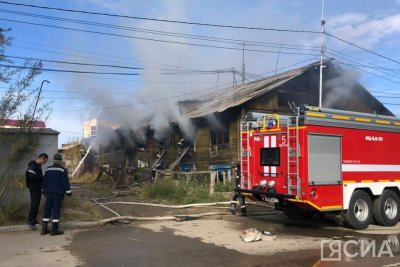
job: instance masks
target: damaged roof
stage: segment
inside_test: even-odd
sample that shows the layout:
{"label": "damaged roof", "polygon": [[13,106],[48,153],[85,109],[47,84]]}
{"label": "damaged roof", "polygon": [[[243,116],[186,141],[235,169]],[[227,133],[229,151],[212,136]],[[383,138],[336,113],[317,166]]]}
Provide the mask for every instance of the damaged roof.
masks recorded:
{"label": "damaged roof", "polygon": [[204,116],[211,113],[222,112],[228,109],[242,104],[254,98],[256,98],[264,94],[298,76],[304,73],[310,69],[319,66],[319,61],[306,66],[269,77],[249,83],[227,89],[230,91],[224,90],[207,95],[205,100],[193,100],[183,101],[179,103],[182,112],[190,118],[196,118]]}
{"label": "damaged roof", "polygon": [[[213,113],[222,112],[230,108],[238,106],[267,93],[285,83],[301,75],[311,69],[319,67],[320,62],[316,62],[305,66],[259,80],[238,86],[222,90],[205,95],[203,99],[195,100],[188,100],[179,102],[179,105],[183,114],[190,118],[198,118]],[[380,104],[387,110],[377,99],[376,101]],[[326,64],[332,60],[326,60]],[[388,109],[388,113],[391,114],[391,113]]]}

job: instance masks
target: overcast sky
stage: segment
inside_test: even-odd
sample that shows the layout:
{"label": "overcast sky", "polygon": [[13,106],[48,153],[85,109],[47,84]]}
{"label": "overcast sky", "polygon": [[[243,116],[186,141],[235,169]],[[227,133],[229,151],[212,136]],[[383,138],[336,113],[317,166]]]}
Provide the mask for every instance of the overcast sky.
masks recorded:
{"label": "overcast sky", "polygon": [[[43,87],[43,97],[54,102],[53,107],[54,111],[46,125],[61,132],[59,144],[83,135],[83,121],[101,115],[128,124],[138,123],[135,118],[154,113],[153,123],[161,125],[176,112],[170,103],[187,98],[198,98],[202,93],[231,86],[235,81],[240,84],[243,57],[246,69],[246,81],[250,81],[262,75],[268,75],[298,67],[318,60],[321,35],[316,33],[292,31],[320,31],[321,0],[290,1],[286,0],[217,0],[73,0],[65,1],[35,0],[10,0],[10,2],[83,11],[131,16],[126,18],[12,5],[0,3],[0,28],[12,28],[13,46],[6,51],[6,55],[78,63],[102,64],[107,66],[81,66],[44,61],[44,68],[98,72],[139,74],[135,75],[65,73],[45,72],[37,78],[35,86],[40,86],[41,81],[45,79],[51,82]],[[400,70],[398,50],[400,27],[400,1],[345,0],[325,0],[326,32],[339,38],[325,37],[327,57],[335,58],[338,63],[359,73],[361,83],[396,115],[400,114]],[[136,17],[164,20],[270,29],[283,29],[291,31],[258,30],[205,26],[140,19]],[[358,48],[338,39],[345,40],[364,49]],[[15,65],[21,65],[22,60],[14,59]],[[125,66],[129,68],[116,68],[109,65]],[[0,93],[6,89],[0,86]]]}

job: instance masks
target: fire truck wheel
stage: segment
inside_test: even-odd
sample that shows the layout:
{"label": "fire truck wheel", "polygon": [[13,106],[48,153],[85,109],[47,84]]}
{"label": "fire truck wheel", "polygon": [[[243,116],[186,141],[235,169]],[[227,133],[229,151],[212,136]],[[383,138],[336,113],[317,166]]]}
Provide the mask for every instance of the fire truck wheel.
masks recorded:
{"label": "fire truck wheel", "polygon": [[356,190],[353,194],[350,201],[348,210],[345,211],[344,221],[347,226],[351,228],[358,229],[364,229],[368,227],[372,219],[372,201],[369,195],[365,192],[361,190]]}
{"label": "fire truck wheel", "polygon": [[382,194],[377,198],[373,202],[373,210],[374,218],[377,224],[383,226],[392,226],[396,225],[400,218],[399,207],[400,200],[398,194],[391,190],[384,190]]}

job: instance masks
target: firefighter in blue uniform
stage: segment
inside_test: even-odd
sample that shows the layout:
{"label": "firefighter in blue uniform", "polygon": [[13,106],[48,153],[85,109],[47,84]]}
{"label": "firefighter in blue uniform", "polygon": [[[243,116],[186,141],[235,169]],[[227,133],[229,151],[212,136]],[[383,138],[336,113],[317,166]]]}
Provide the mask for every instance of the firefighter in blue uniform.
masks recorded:
{"label": "firefighter in blue uniform", "polygon": [[[44,211],[41,235],[45,235],[49,233],[52,235],[60,235],[64,232],[59,230],[59,225],[61,213],[61,209],[64,196],[65,192],[68,196],[72,195],[69,182],[68,174],[66,169],[62,165],[62,156],[59,154],[55,154],[53,158],[54,164],[46,169],[43,182],[42,189],[45,196],[46,201]],[[48,224],[51,218],[52,220],[52,227],[50,232],[48,229]]]}
{"label": "firefighter in blue uniform", "polygon": [[41,196],[41,191],[43,179],[42,165],[46,163],[48,159],[48,155],[42,152],[36,159],[29,162],[27,171],[25,175],[26,177],[26,185],[29,189],[30,193],[30,198],[31,202],[30,209],[27,222],[27,226],[28,224],[32,230],[36,230],[39,223],[36,219],[40,204]]}

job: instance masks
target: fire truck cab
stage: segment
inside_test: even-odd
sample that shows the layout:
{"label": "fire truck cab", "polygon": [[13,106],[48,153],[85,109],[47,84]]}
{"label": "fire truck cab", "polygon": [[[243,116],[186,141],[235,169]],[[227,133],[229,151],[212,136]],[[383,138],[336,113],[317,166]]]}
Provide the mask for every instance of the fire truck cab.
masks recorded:
{"label": "fire truck cab", "polygon": [[249,113],[241,123],[240,141],[241,145],[240,164],[239,168],[240,180],[233,194],[231,208],[233,213],[236,209],[236,203],[238,199],[242,215],[246,214],[245,198],[266,202],[274,202],[276,210],[281,210],[293,218],[307,219],[318,213],[333,216],[347,227],[364,230],[374,220],[378,225],[389,226],[396,225],[400,218],[400,119],[394,117],[305,106],[296,109],[293,116],[281,116],[277,114]]}

